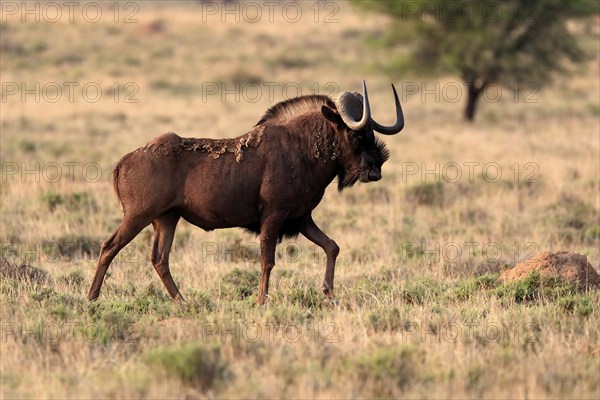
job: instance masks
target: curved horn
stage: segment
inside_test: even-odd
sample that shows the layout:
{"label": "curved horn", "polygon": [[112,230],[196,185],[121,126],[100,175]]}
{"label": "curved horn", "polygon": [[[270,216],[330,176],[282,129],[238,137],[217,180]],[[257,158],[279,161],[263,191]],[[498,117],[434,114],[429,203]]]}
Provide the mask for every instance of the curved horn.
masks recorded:
{"label": "curved horn", "polygon": [[356,121],[353,117],[349,115],[344,107],[341,107],[339,110],[340,115],[345,124],[351,129],[356,131],[362,129],[370,120],[370,114],[371,116],[366,84],[363,79],[363,106],[362,117],[360,121]]}
{"label": "curved horn", "polygon": [[381,125],[374,120],[372,121],[373,125],[373,130],[385,135],[394,135],[398,133],[403,129],[404,125],[404,118],[403,113],[397,93],[395,88],[392,83],[393,94],[394,93],[396,113],[396,121],[393,125],[389,126],[385,126]]}

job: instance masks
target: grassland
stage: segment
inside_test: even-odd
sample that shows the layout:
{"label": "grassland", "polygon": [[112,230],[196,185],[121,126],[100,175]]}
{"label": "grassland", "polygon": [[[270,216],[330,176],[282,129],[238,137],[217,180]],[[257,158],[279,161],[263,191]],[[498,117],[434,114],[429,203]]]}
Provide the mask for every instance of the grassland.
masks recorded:
{"label": "grassland", "polygon": [[[324,8],[316,22],[307,2],[302,20],[293,24],[276,13],[271,24],[266,15],[256,24],[202,14],[197,2],[170,6],[141,4],[136,23],[115,23],[107,8],[101,21],[91,24],[76,15],[73,23],[20,22],[18,14],[0,25],[3,96],[1,107],[1,211],[2,277],[1,284],[1,398],[265,398],[427,397],[432,398],[597,398],[600,394],[600,295],[534,277],[520,284],[498,285],[497,274],[539,250],[567,250],[585,254],[596,268],[600,265],[599,128],[598,36],[582,29],[580,37],[595,58],[538,92],[515,93],[504,88],[499,102],[483,102],[478,120],[470,126],[460,120],[462,101],[451,101],[456,78],[426,79],[413,72],[400,80],[431,89],[439,84],[438,96],[416,94],[403,99],[407,123],[401,135],[384,139],[392,152],[379,183],[362,184],[340,194],[332,187],[314,214],[315,220],[341,247],[336,276],[337,306],[327,306],[318,290],[324,273],[324,254],[303,238],[280,245],[267,305],[258,308],[253,301],[258,288],[257,239],[239,230],[204,232],[181,221],[171,257],[172,272],[188,304],[172,305],[149,261],[151,227],[142,232],[112,264],[99,301],[91,304],[84,299],[94,272],[98,246],[116,227],[122,217],[110,184],[110,168],[124,154],[169,130],[184,136],[233,137],[245,132],[269,106],[300,88],[305,95],[317,88],[327,95],[357,89],[362,78],[368,80],[375,118],[386,124],[393,114],[389,81],[379,68],[394,58],[376,43],[390,25],[384,16],[363,15],[341,2],[333,23],[324,23]],[[40,102],[32,95],[6,94],[11,83],[33,88],[40,83]],[[80,91],[86,84],[99,85],[104,95],[94,103]],[[210,93],[214,87],[232,89],[239,82],[241,91]],[[78,82],[71,102],[65,82]],[[57,102],[53,81],[64,91]]]}

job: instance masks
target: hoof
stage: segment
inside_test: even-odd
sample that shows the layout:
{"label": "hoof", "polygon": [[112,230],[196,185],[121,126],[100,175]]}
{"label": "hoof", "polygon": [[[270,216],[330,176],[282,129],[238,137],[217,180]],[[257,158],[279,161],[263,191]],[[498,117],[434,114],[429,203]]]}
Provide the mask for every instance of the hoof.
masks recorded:
{"label": "hoof", "polygon": [[327,297],[324,301],[327,306],[334,307],[338,307],[340,304],[339,300],[333,297]]}
{"label": "hoof", "polygon": [[259,305],[263,305],[269,300],[269,296],[268,294],[263,297],[258,297],[256,303]]}
{"label": "hoof", "polygon": [[177,304],[181,304],[182,305],[187,304],[187,303],[181,294],[178,294],[174,299],[173,297],[173,302]]}

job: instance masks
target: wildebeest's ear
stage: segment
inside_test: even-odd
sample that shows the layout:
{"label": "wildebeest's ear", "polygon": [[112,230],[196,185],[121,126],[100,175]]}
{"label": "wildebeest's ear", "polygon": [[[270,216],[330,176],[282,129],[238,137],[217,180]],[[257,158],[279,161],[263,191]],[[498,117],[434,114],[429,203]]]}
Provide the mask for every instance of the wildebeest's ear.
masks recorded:
{"label": "wildebeest's ear", "polygon": [[339,114],[337,113],[332,109],[324,105],[323,105],[321,109],[321,111],[324,117],[328,120],[334,123],[339,124],[343,121],[342,120]]}

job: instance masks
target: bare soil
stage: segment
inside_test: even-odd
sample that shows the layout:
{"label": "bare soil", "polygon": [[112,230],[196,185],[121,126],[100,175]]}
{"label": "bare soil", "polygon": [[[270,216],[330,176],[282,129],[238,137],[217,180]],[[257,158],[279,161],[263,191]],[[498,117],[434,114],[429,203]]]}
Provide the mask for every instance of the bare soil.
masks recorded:
{"label": "bare soil", "polygon": [[586,256],[580,254],[564,251],[553,253],[549,251],[542,251],[530,259],[518,264],[513,268],[504,271],[498,279],[502,282],[510,282],[523,280],[535,271],[538,271],[542,277],[556,277],[566,283],[574,284],[579,288],[584,290],[600,288],[600,277],[588,261]]}

